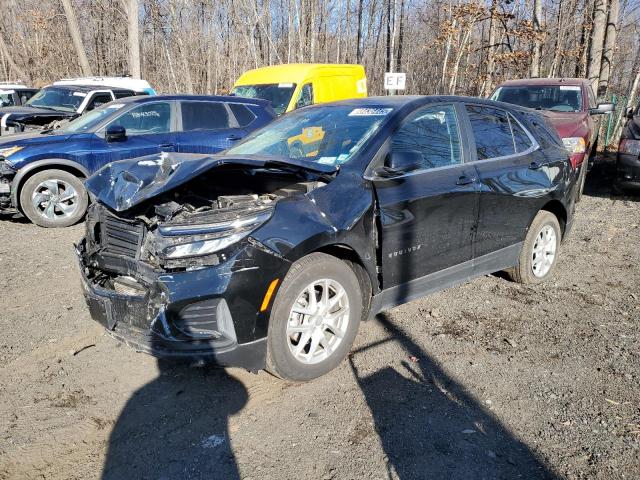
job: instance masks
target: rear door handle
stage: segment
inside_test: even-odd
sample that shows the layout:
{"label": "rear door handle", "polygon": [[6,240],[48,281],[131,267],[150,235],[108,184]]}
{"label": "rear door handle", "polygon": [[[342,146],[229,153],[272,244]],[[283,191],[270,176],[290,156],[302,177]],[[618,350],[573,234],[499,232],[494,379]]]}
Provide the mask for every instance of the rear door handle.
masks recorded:
{"label": "rear door handle", "polygon": [[226,136],[226,140],[231,141],[237,141],[242,139],[243,137],[235,135],[232,134],[227,137]]}
{"label": "rear door handle", "polygon": [[159,147],[162,148],[171,148],[175,147],[175,144],[173,143],[167,143],[163,144],[160,144]]}
{"label": "rear door handle", "polygon": [[458,185],[467,185],[476,182],[476,178],[474,177],[469,176],[465,175],[461,175],[458,179],[456,183]]}
{"label": "rear door handle", "polygon": [[543,166],[537,162],[534,161],[529,164],[529,169],[534,170],[540,169]]}

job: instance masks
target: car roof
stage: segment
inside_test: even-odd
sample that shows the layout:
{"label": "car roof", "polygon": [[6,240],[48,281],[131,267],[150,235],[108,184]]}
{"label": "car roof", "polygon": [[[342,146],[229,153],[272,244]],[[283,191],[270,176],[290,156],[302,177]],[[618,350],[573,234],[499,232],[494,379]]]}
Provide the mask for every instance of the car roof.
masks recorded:
{"label": "car roof", "polygon": [[327,105],[342,105],[365,108],[386,107],[395,108],[399,108],[407,106],[418,106],[432,103],[455,102],[462,102],[495,106],[511,110],[520,110],[527,111],[529,109],[515,105],[482,98],[465,96],[439,95],[394,95],[392,96],[377,96],[345,100],[328,104],[317,104],[306,108],[320,108]]}
{"label": "car roof", "polygon": [[582,78],[566,78],[538,78],[516,79],[503,82],[497,87],[508,86],[545,86],[568,85],[577,85],[590,84],[589,80]]}
{"label": "car roof", "polygon": [[249,98],[228,95],[220,96],[222,95],[209,95],[174,94],[176,95],[137,96],[135,96],[118,99],[114,102],[121,103],[142,103],[160,101],[190,100],[193,101],[213,101],[231,103],[259,105],[257,106],[267,107],[271,105],[269,101],[261,99]]}
{"label": "car roof", "polygon": [[88,93],[94,91],[102,91],[125,92],[134,92],[133,90],[122,88],[117,88],[105,86],[93,85],[54,85],[56,84],[43,87],[43,89],[51,89],[51,88]]}

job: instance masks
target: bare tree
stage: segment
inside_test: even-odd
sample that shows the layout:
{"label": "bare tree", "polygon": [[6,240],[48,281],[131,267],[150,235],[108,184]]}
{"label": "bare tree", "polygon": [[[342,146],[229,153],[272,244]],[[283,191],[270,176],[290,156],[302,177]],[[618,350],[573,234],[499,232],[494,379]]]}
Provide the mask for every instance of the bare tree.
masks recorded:
{"label": "bare tree", "polygon": [[532,60],[531,63],[531,77],[540,77],[540,66],[542,50],[542,0],[533,0],[533,28],[536,35],[534,40]]}
{"label": "bare tree", "polygon": [[594,0],[594,10],[593,29],[589,51],[587,69],[587,77],[592,83],[594,89],[599,95],[599,79],[601,67],[607,21],[607,14],[608,0]]}
{"label": "bare tree", "polygon": [[69,32],[78,58],[82,73],[85,76],[91,76],[91,69],[82,38],[82,37],[73,6],[71,4],[71,0],[60,0],[64,9]]}
{"label": "bare tree", "polygon": [[127,17],[128,32],[129,68],[129,74],[136,79],[141,77],[140,45],[139,40],[139,4],[138,0],[123,0],[125,3],[125,9]]}
{"label": "bare tree", "polygon": [[604,48],[602,56],[602,61],[599,79],[600,83],[600,89],[606,93],[609,89],[609,83],[613,59],[615,52],[618,29],[618,20],[620,4],[619,0],[610,0],[609,10],[605,36]]}

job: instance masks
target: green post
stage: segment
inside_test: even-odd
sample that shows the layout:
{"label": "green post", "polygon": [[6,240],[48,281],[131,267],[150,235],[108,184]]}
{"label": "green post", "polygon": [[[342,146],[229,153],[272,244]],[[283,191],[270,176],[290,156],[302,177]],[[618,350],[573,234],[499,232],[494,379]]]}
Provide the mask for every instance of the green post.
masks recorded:
{"label": "green post", "polygon": [[[604,151],[607,152],[609,144],[611,132],[612,122],[612,117],[615,115],[610,114],[608,117],[607,129],[605,139]],[[613,93],[612,97],[612,101],[617,107],[617,95]]]}

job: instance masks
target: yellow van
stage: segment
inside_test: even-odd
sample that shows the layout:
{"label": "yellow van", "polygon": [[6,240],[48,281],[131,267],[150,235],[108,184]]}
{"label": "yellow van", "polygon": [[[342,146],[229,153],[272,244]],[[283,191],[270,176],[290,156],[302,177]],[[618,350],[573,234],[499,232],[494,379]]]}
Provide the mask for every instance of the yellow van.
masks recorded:
{"label": "yellow van", "polygon": [[346,64],[283,64],[250,70],[241,75],[234,85],[232,93],[241,97],[259,98],[269,100],[278,115],[312,104],[323,103],[352,98],[367,97],[366,75],[363,66]]}

